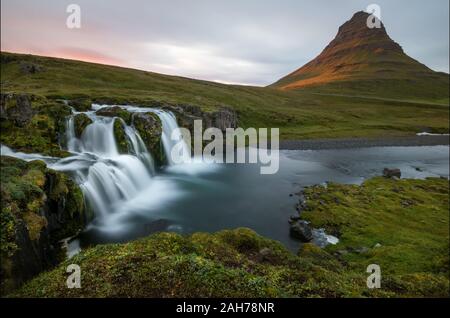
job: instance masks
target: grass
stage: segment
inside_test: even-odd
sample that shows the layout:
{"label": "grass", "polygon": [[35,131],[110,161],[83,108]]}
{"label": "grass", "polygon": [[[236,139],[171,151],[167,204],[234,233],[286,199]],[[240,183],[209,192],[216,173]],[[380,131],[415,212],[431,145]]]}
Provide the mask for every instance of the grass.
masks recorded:
{"label": "grass", "polygon": [[[320,187],[309,188],[306,193],[310,210],[303,215],[317,226],[323,226],[329,231],[340,235],[340,244],[323,250],[311,244],[303,244],[298,255],[294,255],[279,243],[262,237],[248,229],[227,230],[212,234],[197,233],[187,236],[171,233],[158,233],[143,239],[123,244],[102,245],[87,249],[51,271],[43,273],[9,296],[14,297],[410,297],[414,296],[445,297],[449,296],[448,231],[449,222],[448,207],[448,180],[436,179],[395,181],[375,177],[360,186],[330,184],[328,188]],[[382,273],[381,289],[368,289],[366,285],[366,266],[373,263],[380,264]],[[81,289],[69,289],[65,286],[67,277],[66,267],[73,262],[81,267]],[[356,252],[356,247],[367,246],[367,251],[363,253]],[[336,256],[335,251],[347,249],[345,256]],[[380,247],[373,246],[380,242]]]}
{"label": "grass", "polygon": [[[411,102],[403,100],[381,100],[353,92],[352,97],[346,96],[318,95],[314,92],[298,91],[283,91],[273,88],[227,85],[110,66],[67,60],[1,52],[1,88],[3,92],[35,94],[50,99],[73,99],[82,98],[99,102],[120,103],[130,103],[156,106],[165,103],[199,105],[203,110],[211,111],[222,105],[230,106],[237,111],[240,126],[244,128],[253,127],[269,127],[280,128],[281,139],[335,138],[345,137],[379,137],[412,135],[425,129],[436,132],[448,132],[449,126],[448,96],[443,96],[441,104],[432,99]],[[42,71],[32,74],[21,72],[21,63],[30,63],[42,66]]]}
{"label": "grass", "polygon": [[[301,217],[311,222],[314,227],[322,227],[331,233],[340,237],[340,243],[327,249],[330,253],[357,250],[362,248],[367,249],[367,253],[343,253],[342,258],[353,267],[361,268],[371,264],[379,264],[383,272],[389,274],[410,274],[423,273],[429,275],[445,275],[448,279],[449,269],[449,180],[433,178],[422,180],[395,180],[378,177],[364,182],[361,186],[353,185],[328,184],[326,188],[322,186],[314,186],[305,191],[308,209]],[[374,248],[378,244],[382,245]]]}

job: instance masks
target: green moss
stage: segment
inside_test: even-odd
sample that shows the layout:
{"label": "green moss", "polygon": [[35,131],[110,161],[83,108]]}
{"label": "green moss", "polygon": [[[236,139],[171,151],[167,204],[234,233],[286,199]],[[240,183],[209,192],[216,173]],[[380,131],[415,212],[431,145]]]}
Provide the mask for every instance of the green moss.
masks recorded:
{"label": "green moss", "polygon": [[114,124],[114,134],[116,142],[116,143],[119,153],[124,154],[125,154],[129,153],[128,146],[127,136],[126,135],[123,124],[122,124],[121,120],[117,119],[115,119]]}
{"label": "green moss", "polygon": [[[47,222],[46,218],[41,216],[36,213],[37,212],[32,210],[26,212],[22,216],[27,228],[29,236],[29,238],[33,241],[39,240],[41,233],[42,230],[47,226]],[[39,204],[37,201],[35,205]]]}
{"label": "green moss", "polygon": [[76,137],[80,138],[85,128],[92,123],[92,121],[86,114],[82,113],[81,114],[77,114],[74,118],[74,123],[75,133]]}
{"label": "green moss", "polygon": [[[353,269],[361,269],[370,264],[379,264],[387,280],[398,282],[405,277],[409,277],[405,292],[422,295],[425,288],[430,288],[430,295],[435,295],[438,291],[432,291],[434,287],[448,286],[449,264],[448,260],[449,240],[449,184],[447,179],[431,178],[424,180],[395,180],[379,177],[364,182],[361,186],[351,185],[328,184],[326,188],[322,186],[309,187],[305,192],[308,207],[301,217],[311,222],[314,227],[323,227],[330,233],[338,236],[340,241],[337,245],[328,247],[327,251],[331,253],[344,250],[348,251],[340,256]],[[428,286],[423,280],[414,281],[414,277],[432,277],[436,284]],[[363,247],[367,252],[359,252]],[[449,289],[441,289],[442,292]]]}
{"label": "green moss", "polygon": [[162,130],[162,124],[158,116],[154,113],[148,112],[150,113],[138,113],[134,115],[132,121],[133,125],[138,132],[147,148],[151,153],[157,165],[163,165],[165,162],[165,155],[161,140]]}
{"label": "green moss", "polygon": [[120,118],[127,124],[131,124],[132,118],[132,113],[118,106],[115,106],[111,107],[107,107],[99,109],[96,113],[97,115],[101,116],[112,117],[116,117]]}
{"label": "green moss", "polygon": [[[1,180],[0,187],[1,192],[0,235],[0,275],[1,279],[0,292],[10,291],[22,283],[21,279],[28,276],[30,271],[34,273],[37,269],[42,268],[42,264],[28,264],[27,262],[34,261],[38,262],[42,259],[43,264],[51,264],[55,262],[54,255],[60,247],[59,240],[74,235],[80,232],[91,217],[85,213],[83,196],[78,186],[64,174],[46,168],[45,162],[39,161],[26,162],[15,158],[1,156],[0,165]],[[33,255],[27,255],[31,248]],[[52,248],[47,244],[53,244]]]}
{"label": "green moss", "polygon": [[70,113],[70,109],[63,104],[57,103],[38,96],[31,96],[31,101],[34,114],[30,121],[23,127],[17,125],[11,120],[2,120],[0,123],[0,128],[2,132],[0,135],[0,142],[8,146],[17,151],[39,153],[52,156],[61,157],[65,157],[70,154],[62,150],[59,145],[65,130],[65,124],[66,118]]}

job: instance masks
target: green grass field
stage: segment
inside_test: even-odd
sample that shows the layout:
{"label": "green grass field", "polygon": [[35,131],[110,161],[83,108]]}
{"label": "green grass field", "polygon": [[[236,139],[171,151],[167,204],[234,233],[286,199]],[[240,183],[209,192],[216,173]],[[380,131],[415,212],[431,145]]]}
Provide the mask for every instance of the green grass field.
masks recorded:
{"label": "green grass field", "polygon": [[[1,88],[3,93],[29,93],[53,99],[63,99],[85,98],[90,100],[114,103],[152,105],[156,103],[191,104],[200,106],[203,110],[212,110],[222,105],[230,106],[237,111],[241,128],[254,127],[280,128],[281,139],[335,138],[346,137],[381,137],[413,135],[424,130],[435,132],[448,132],[449,124],[448,96],[426,100],[415,98],[395,100],[391,97],[385,100],[382,96],[357,92],[350,92],[352,96],[320,95],[313,92],[300,90],[287,92],[272,88],[227,85],[130,69],[68,60],[7,53],[1,52]],[[38,65],[42,67],[41,71],[31,74],[22,71],[21,66],[28,64]]]}

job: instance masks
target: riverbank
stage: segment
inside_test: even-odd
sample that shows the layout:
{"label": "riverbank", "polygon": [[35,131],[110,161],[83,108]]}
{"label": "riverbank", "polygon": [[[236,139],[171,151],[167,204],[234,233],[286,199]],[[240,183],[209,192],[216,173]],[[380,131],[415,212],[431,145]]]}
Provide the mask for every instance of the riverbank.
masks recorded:
{"label": "riverbank", "polygon": [[337,149],[364,148],[369,147],[384,147],[405,146],[409,147],[414,146],[429,146],[450,145],[449,141],[450,139],[448,135],[420,135],[415,136],[398,137],[378,138],[347,138],[325,139],[286,140],[280,140],[280,150],[314,150]]}
{"label": "riverbank", "polygon": [[[250,229],[226,230],[211,234],[198,232],[188,236],[171,233],[160,233],[128,243],[100,245],[85,250],[60,265],[56,269],[41,274],[10,296],[21,297],[448,297],[448,227],[449,223],[448,206],[448,180],[433,178],[422,180],[403,179],[399,180],[377,177],[366,181],[362,186],[333,184],[311,187],[305,191],[308,207],[302,216],[314,226],[319,226],[339,237],[340,243],[321,249],[311,243],[299,244],[299,255],[294,255],[278,242],[260,236]],[[66,284],[66,267],[74,262],[82,268],[82,288],[67,289]],[[366,284],[368,274],[365,270],[369,264],[378,264],[381,268],[381,288],[369,289]]]}

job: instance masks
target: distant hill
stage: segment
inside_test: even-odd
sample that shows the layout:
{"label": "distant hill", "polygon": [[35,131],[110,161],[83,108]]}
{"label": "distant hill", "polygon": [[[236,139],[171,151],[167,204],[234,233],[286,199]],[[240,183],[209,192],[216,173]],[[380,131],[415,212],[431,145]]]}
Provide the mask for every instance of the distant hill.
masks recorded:
{"label": "distant hill", "polygon": [[[158,107],[165,103],[181,105],[197,105],[204,111],[213,111],[225,105],[236,110],[240,127],[276,127],[280,128],[281,139],[338,138],[355,137],[382,137],[411,135],[424,131],[440,133],[448,132],[449,122],[448,96],[446,102],[431,99],[415,100],[383,99],[377,96],[367,97],[320,95],[302,90],[282,90],[270,87],[254,87],[223,84],[118,67],[57,58],[0,52],[0,85],[2,93],[32,94],[46,98],[50,101],[62,99],[71,100],[81,100],[83,104],[90,102],[121,104],[134,104]],[[5,129],[0,135],[5,138]]]}
{"label": "distant hill", "polygon": [[448,102],[449,94],[449,74],[436,72],[405,54],[401,46],[391,39],[382,23],[380,28],[367,28],[367,21],[369,14],[361,11],[356,13],[352,18],[341,26],[336,36],[324,50],[314,59],[302,67],[271,85],[282,90],[307,90],[322,93],[347,94],[360,96],[375,95],[380,98],[391,98],[413,100],[432,100],[444,102]]}

